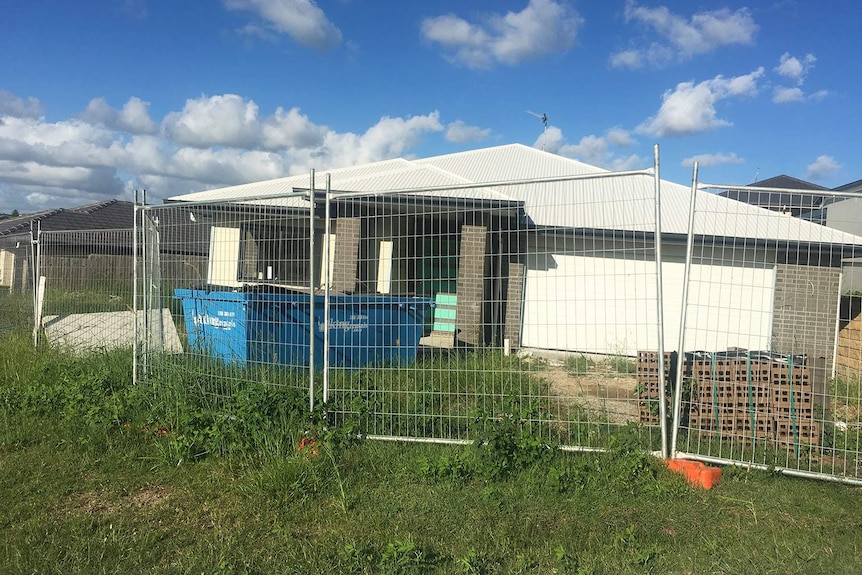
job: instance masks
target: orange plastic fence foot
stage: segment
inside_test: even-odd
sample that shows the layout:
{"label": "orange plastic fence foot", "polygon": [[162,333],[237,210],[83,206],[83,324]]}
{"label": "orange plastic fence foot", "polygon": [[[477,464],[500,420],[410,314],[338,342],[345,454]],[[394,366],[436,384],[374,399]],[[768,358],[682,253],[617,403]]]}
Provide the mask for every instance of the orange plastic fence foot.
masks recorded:
{"label": "orange plastic fence foot", "polygon": [[705,489],[710,489],[719,482],[721,475],[721,469],[717,467],[709,467],[699,461],[680,459],[672,459],[665,462],[670,470],[682,474],[691,485]]}

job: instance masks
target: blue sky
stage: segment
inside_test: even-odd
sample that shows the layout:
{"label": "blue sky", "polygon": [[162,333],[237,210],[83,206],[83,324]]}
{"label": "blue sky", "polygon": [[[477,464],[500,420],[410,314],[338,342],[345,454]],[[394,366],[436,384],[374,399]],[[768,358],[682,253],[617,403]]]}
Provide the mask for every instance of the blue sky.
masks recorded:
{"label": "blue sky", "polygon": [[[862,4],[855,0],[813,1],[711,2],[627,0],[427,0],[423,2],[386,0],[101,0],[29,0],[4,6],[0,27],[0,212],[72,206],[114,197],[130,199],[134,189],[146,189],[152,198],[396,157],[421,157],[518,142],[615,170],[651,166],[653,143],[661,144],[663,178],[690,184],[692,160],[699,159],[701,181],[744,184],[783,173],[831,187],[859,179],[862,66],[858,35]],[[529,111],[549,116],[548,132]]]}

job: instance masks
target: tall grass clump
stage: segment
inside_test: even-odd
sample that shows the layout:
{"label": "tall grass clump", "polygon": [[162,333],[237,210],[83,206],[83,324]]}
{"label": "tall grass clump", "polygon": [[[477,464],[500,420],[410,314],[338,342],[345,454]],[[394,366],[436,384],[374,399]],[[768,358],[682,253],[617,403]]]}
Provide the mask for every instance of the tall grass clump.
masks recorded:
{"label": "tall grass clump", "polygon": [[242,377],[237,373],[219,379],[216,385],[210,375],[223,366],[191,364],[167,360],[160,365],[148,379],[157,382],[150,387],[151,399],[146,410],[150,420],[144,424],[156,428],[166,436],[166,455],[175,461],[192,460],[214,455],[223,456],[260,457],[283,456],[292,452],[303,431],[310,423],[307,395],[302,389],[276,384],[259,371],[254,378],[248,372]]}
{"label": "tall grass clump", "polygon": [[[512,398],[519,402],[519,410],[537,402],[548,408],[549,383],[533,375],[519,358],[488,350],[462,353],[438,354],[421,359],[411,366],[392,366],[359,370],[334,370],[331,377],[332,410],[337,418],[347,414],[361,416],[364,430],[368,433],[401,436],[469,438],[471,427],[477,416],[498,417],[510,410]],[[354,409],[357,399],[363,408],[363,414]]]}
{"label": "tall grass clump", "polygon": [[250,458],[270,457],[293,453],[298,438],[310,424],[306,394],[294,388],[274,385],[265,377],[247,377],[232,380],[229,387],[222,385],[216,394],[201,369],[195,370],[186,364],[160,365],[154,372],[153,382],[133,384],[130,349],[74,354],[45,346],[34,348],[26,334],[16,333],[3,338],[0,354],[0,403],[7,440],[16,438],[14,420],[62,427],[69,438],[81,443],[100,442],[105,433],[152,438],[164,459],[173,463],[196,460],[213,455]]}
{"label": "tall grass clump", "polygon": [[595,365],[595,361],[588,357],[582,354],[568,356],[564,363],[564,369],[570,374],[576,376],[580,376],[588,374]]}

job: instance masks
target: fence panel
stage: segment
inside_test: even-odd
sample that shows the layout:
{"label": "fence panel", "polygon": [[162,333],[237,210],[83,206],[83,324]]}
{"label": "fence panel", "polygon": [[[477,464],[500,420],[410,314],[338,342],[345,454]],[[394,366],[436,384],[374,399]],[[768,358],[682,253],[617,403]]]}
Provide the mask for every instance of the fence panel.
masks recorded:
{"label": "fence panel", "polygon": [[76,351],[123,348],[131,348],[133,337],[133,269],[134,259],[132,229],[109,230],[42,231],[37,234],[34,282],[41,297],[41,305],[37,305],[39,324],[48,343]]}
{"label": "fence panel", "polygon": [[862,212],[856,211],[857,198],[826,191],[807,191],[773,188],[731,188],[708,185],[700,188],[720,190],[720,194],[697,191],[690,265],[687,270],[688,300],[683,319],[685,357],[679,397],[676,451],[710,461],[760,465],[790,473],[851,482],[862,479],[859,359],[862,355],[862,340],[856,337],[859,317],[857,260],[862,253],[862,223]]}
{"label": "fence panel", "polygon": [[209,204],[138,206],[137,224],[142,227],[142,265],[138,291],[139,323],[136,339],[135,379],[144,383],[192,386],[196,392],[217,401],[231,398],[248,380],[305,389],[309,384],[307,364],[312,304],[309,292],[312,245],[307,201],[289,195],[270,198],[270,206],[243,202],[224,202]]}
{"label": "fence panel", "polygon": [[139,339],[137,378],[160,383],[178,374],[212,396],[227,398],[250,379],[309,390],[310,402],[323,401],[334,422],[359,416],[363,433],[378,437],[449,442],[471,442],[502,421],[537,439],[575,449],[607,448],[621,432],[632,445],[651,450],[662,449],[658,367],[659,334],[656,232],[656,180],[650,172],[612,173],[469,186],[441,179],[435,171],[431,187],[406,187],[400,190],[317,190],[311,203],[306,192],[212,203],[142,207],[145,232],[142,307],[163,331],[168,317],[179,338],[182,354],[149,344],[154,328],[146,325]]}
{"label": "fence panel", "polygon": [[483,188],[457,187],[386,194],[332,193],[328,207],[332,217],[330,240],[329,368],[325,383],[331,408],[342,414],[361,411],[368,434],[391,438],[465,442],[486,438],[501,422],[539,439],[571,449],[607,448],[622,433],[642,449],[661,450],[657,362],[658,336],[655,191],[652,175],[640,173],[603,178],[564,178],[551,182],[503,182]]}
{"label": "fence panel", "polygon": [[27,231],[0,237],[0,299],[0,308],[2,312],[0,320],[0,332],[10,332],[15,331],[30,333],[34,326],[34,296],[32,279],[34,263],[32,237],[29,230]]}

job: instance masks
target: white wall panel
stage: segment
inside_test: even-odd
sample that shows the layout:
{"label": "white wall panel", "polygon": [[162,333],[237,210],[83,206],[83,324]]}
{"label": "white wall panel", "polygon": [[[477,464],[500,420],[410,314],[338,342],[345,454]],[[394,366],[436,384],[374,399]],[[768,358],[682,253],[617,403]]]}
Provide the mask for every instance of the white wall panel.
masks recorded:
{"label": "white wall panel", "polygon": [[[655,266],[653,262],[616,258],[553,254],[531,262],[527,270],[522,336],[522,346],[528,347],[598,353],[633,355],[636,351],[657,349]],[[769,350],[773,307],[774,267],[757,268],[715,264],[692,264],[685,349],[715,351],[736,347]],[[684,263],[666,261],[663,265],[664,298],[665,349],[677,348],[683,286]]]}

